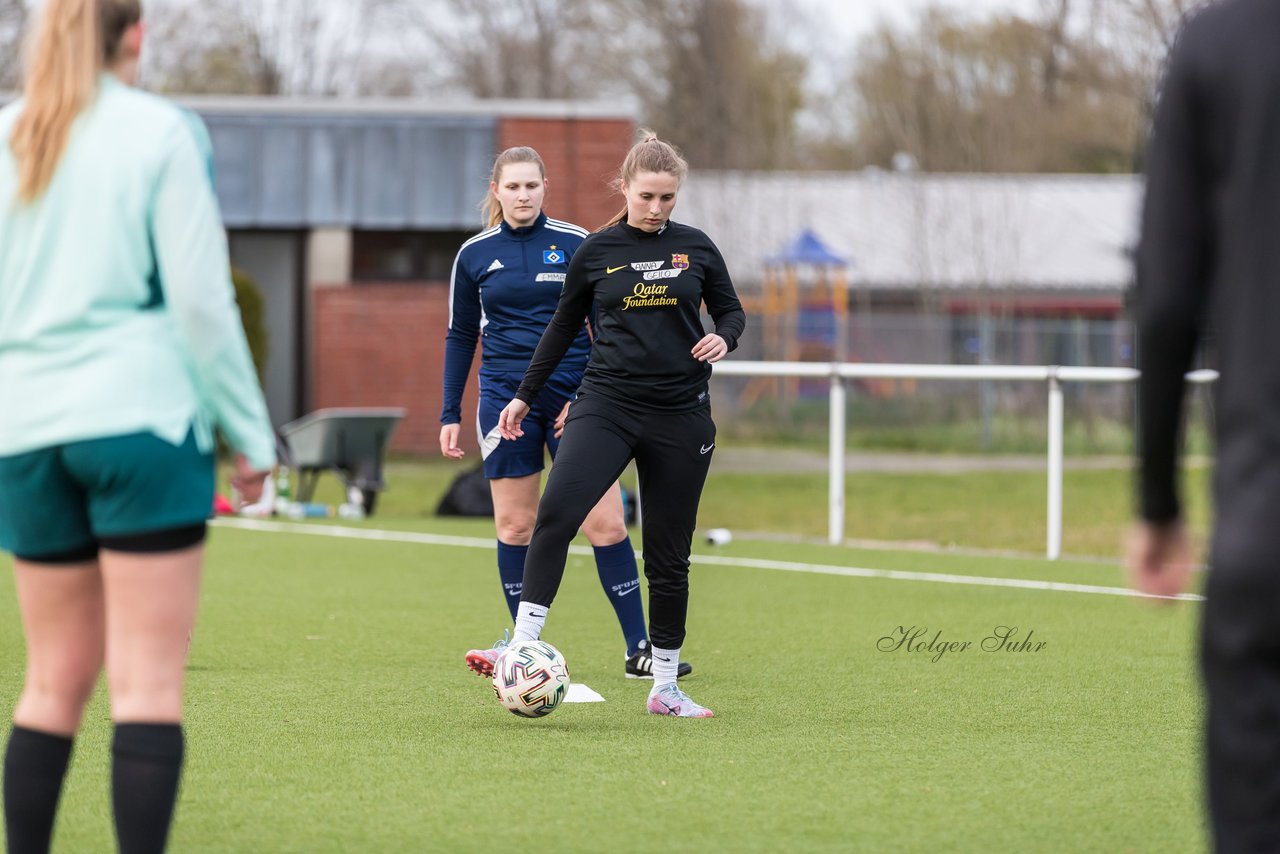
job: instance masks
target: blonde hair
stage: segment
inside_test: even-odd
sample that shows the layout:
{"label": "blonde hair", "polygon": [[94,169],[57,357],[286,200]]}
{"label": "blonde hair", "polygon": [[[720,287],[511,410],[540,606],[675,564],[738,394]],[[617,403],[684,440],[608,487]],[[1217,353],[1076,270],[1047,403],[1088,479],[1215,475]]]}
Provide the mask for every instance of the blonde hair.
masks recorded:
{"label": "blonde hair", "polygon": [[492,191],[493,186],[499,184],[503,168],[507,165],[517,163],[532,163],[538,166],[541,176],[545,180],[546,172],[543,160],[535,149],[525,146],[517,146],[506,149],[495,159],[491,177],[491,185],[481,205],[484,215],[486,227],[497,225],[504,217],[501,204]]}
{"label": "blonde hair", "polygon": [[95,95],[98,75],[119,58],[120,43],[126,30],[141,20],[140,0],[45,0],[30,48],[24,84],[24,105],[11,134],[10,145],[19,165],[18,199],[32,202],[49,186],[66,146],[72,123]]}
{"label": "blonde hair", "polygon": [[[641,173],[665,173],[675,177],[679,187],[688,173],[688,164],[675,146],[658,138],[654,132],[642,128],[638,133],[640,140],[630,150],[624,160],[618,177],[611,183],[616,192],[620,192]],[[629,209],[625,203],[622,210],[599,228],[603,230],[626,220]]]}

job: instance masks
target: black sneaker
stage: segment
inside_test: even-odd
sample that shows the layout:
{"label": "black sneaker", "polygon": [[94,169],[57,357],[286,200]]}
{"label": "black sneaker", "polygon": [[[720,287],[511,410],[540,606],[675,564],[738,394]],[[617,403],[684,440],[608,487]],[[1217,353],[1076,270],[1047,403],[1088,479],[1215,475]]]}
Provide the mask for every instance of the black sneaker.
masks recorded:
{"label": "black sneaker", "polygon": [[[625,673],[627,679],[653,679],[653,664],[647,641],[642,641],[639,649],[627,658],[625,664]],[[682,661],[678,664],[677,678],[682,678],[692,673],[692,667],[688,662]]]}

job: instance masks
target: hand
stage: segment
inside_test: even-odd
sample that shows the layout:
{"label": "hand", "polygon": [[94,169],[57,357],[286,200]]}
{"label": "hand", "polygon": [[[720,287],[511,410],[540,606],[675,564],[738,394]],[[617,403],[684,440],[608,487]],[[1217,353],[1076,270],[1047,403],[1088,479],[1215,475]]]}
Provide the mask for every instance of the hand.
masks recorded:
{"label": "hand", "polygon": [[440,446],[442,455],[449,459],[462,459],[466,453],[457,445],[460,432],[460,424],[443,424],[440,433]]}
{"label": "hand", "polygon": [[498,429],[504,439],[514,440],[524,435],[520,425],[529,410],[529,405],[518,399],[514,399],[501,411],[498,422]]}
{"label": "hand", "polygon": [[728,346],[724,339],[716,333],[709,333],[699,341],[691,351],[692,355],[700,361],[711,363],[718,361],[728,354]]}
{"label": "hand", "polygon": [[241,506],[255,504],[261,499],[265,479],[270,475],[270,470],[254,470],[243,455],[237,454],[236,459],[236,471],[230,479],[231,486],[239,498]]}
{"label": "hand", "polygon": [[568,414],[571,401],[566,401],[561,411],[555,420],[553,425],[555,429],[554,438],[560,439],[564,431],[564,425]]}
{"label": "hand", "polygon": [[1181,593],[1187,586],[1192,565],[1192,554],[1184,525],[1179,519],[1165,523],[1137,522],[1130,532],[1127,545],[1127,570],[1131,586],[1140,592],[1154,596],[1170,597]]}

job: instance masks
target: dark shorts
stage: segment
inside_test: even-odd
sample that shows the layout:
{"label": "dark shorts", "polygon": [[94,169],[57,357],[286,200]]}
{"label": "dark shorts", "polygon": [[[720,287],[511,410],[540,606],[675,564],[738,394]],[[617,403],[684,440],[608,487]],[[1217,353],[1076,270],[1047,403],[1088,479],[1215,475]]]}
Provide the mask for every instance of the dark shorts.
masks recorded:
{"label": "dark shorts", "polygon": [[214,488],[214,455],[199,451],[192,433],[177,447],[147,432],[68,443],[10,456],[0,456],[0,548],[29,561],[61,563],[95,558],[99,546],[122,551],[153,552],[189,547],[203,540],[205,523],[211,514]]}
{"label": "dark shorts", "polygon": [[503,440],[497,430],[498,417],[505,406],[513,399],[523,377],[523,373],[500,373],[481,370],[480,375],[480,390],[477,417],[477,429],[486,477],[490,479],[522,477],[542,472],[547,451],[554,460],[560,441],[555,436],[554,422],[566,402],[574,396],[583,376],[576,372],[557,372],[552,375],[521,424],[524,435],[515,441]]}

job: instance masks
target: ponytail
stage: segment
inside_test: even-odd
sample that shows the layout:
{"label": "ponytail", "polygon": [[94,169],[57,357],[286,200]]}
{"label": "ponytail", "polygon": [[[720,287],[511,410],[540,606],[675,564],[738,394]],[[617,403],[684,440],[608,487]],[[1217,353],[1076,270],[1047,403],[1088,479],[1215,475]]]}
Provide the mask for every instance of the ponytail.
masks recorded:
{"label": "ponytail", "polygon": [[628,215],[628,208],[625,203],[621,210],[607,221],[597,228],[597,231],[602,231],[618,224],[626,220]]}
{"label": "ponytail", "polygon": [[24,105],[11,133],[10,144],[19,167],[18,199],[31,203],[43,193],[52,180],[67,143],[72,123],[94,98],[99,73],[116,59],[122,34],[142,17],[139,0],[45,0],[34,35],[24,83]]}
{"label": "ponytail", "polygon": [[[612,183],[613,189],[619,193],[641,173],[665,173],[676,177],[678,183],[682,183],[688,172],[688,165],[676,147],[660,139],[652,130],[642,129],[637,132],[640,139],[630,150],[624,160],[618,176]],[[603,230],[625,221],[628,215],[628,207],[625,202],[622,209],[597,230]]]}
{"label": "ponytail", "polygon": [[545,180],[546,172],[543,160],[535,149],[525,146],[518,146],[505,149],[495,160],[492,171],[490,188],[480,206],[483,213],[486,228],[496,226],[503,218],[502,206],[492,191],[492,187],[500,183],[502,171],[506,165],[514,163],[533,163],[538,166],[541,176]]}

